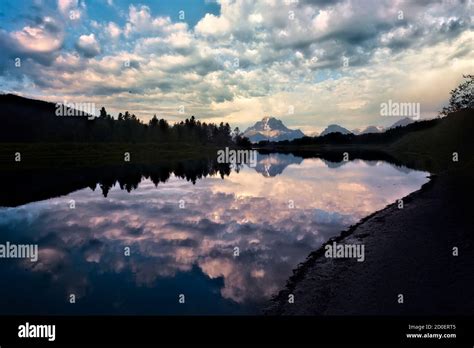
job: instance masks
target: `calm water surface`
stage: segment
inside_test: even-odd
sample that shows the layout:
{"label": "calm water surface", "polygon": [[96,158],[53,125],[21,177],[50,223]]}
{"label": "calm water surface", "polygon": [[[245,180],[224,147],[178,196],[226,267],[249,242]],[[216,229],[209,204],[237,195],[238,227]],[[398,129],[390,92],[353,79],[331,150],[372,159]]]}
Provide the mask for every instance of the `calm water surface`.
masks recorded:
{"label": "calm water surface", "polygon": [[[346,163],[331,163],[318,158],[304,159],[290,155],[260,155],[257,168],[246,167],[223,178],[217,175],[207,177],[192,183],[172,175],[167,181],[156,186],[150,179],[143,178],[137,188],[128,192],[116,184],[103,196],[100,189],[85,188],[60,197],[11,208],[0,208],[0,242],[37,243],[39,247],[39,261],[0,259],[0,314],[9,314],[258,314],[261,306],[282,288],[295,267],[324,242],[360,219],[419,188],[426,182],[428,173],[401,168],[379,161],[366,162],[359,160]],[[69,294],[76,294],[76,304],[69,304]],[[179,294],[185,294],[185,304],[178,303]],[[76,209],[70,209],[70,200],[75,200]],[[130,256],[125,255],[125,247],[130,247]]]}

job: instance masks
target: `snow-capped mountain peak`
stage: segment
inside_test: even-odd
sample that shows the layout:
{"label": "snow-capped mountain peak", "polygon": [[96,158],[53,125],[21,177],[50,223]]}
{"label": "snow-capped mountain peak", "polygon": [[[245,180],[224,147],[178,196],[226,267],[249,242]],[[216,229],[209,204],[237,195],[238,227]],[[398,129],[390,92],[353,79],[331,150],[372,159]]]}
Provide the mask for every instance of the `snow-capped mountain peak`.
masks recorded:
{"label": "snow-capped mountain peak", "polygon": [[291,140],[305,136],[302,131],[298,129],[294,130],[288,128],[284,125],[282,121],[274,117],[270,117],[266,116],[262,120],[255,123],[254,126],[248,128],[244,131],[243,135],[249,138],[253,142],[258,142],[264,140],[276,141]]}

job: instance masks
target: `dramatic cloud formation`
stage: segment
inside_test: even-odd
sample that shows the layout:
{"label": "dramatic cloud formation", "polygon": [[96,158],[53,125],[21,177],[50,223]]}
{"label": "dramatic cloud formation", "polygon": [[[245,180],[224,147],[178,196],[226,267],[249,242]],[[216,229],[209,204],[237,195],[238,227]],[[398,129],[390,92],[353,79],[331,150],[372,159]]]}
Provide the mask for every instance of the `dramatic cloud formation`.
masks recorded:
{"label": "dramatic cloud formation", "polygon": [[[280,118],[291,127],[298,127],[309,133],[319,131],[330,123],[337,123],[351,129],[369,124],[386,125],[395,121],[379,116],[380,104],[388,99],[421,103],[422,117],[433,117],[446,101],[450,90],[460,82],[463,73],[473,73],[473,2],[464,0],[429,1],[387,0],[298,0],[220,0],[215,4],[202,0],[191,5],[187,2],[178,1],[165,9],[154,2],[129,3],[125,6],[114,1],[88,2],[81,0],[58,0],[56,4],[39,1],[15,10],[8,0],[0,5],[8,20],[0,29],[0,47],[4,53],[0,59],[0,80],[6,91],[55,101],[63,99],[93,102],[106,106],[113,114],[128,109],[146,120],[155,113],[175,121],[194,114],[201,119],[212,121],[225,121],[242,128],[265,116],[272,115]],[[21,68],[14,65],[16,57],[22,60]],[[184,107],[185,114],[177,113]]]}

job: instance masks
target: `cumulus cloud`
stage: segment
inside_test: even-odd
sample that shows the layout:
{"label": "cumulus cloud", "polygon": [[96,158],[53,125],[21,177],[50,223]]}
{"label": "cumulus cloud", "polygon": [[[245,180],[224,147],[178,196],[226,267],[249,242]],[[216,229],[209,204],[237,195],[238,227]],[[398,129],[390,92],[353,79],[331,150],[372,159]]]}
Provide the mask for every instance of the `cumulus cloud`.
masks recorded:
{"label": "cumulus cloud", "polygon": [[218,36],[225,35],[229,32],[231,28],[231,24],[229,20],[225,17],[221,16],[218,17],[212,14],[206,14],[204,18],[197,24],[195,29],[197,33],[205,35],[213,35]]}
{"label": "cumulus cloud", "polygon": [[76,49],[87,58],[91,58],[95,56],[100,54],[100,48],[99,44],[96,39],[94,34],[91,34],[87,35],[81,35],[76,43]]}
{"label": "cumulus cloud", "polygon": [[118,39],[122,32],[118,25],[113,22],[109,22],[106,28],[106,33],[113,39]]}
{"label": "cumulus cloud", "polygon": [[133,34],[142,35],[165,35],[174,32],[187,29],[187,24],[182,22],[173,23],[169,17],[157,16],[159,17],[153,17],[148,6],[143,5],[139,7],[130,4],[128,18],[124,32],[127,37]]}
{"label": "cumulus cloud", "polygon": [[41,24],[35,27],[29,26],[24,27],[22,30],[11,33],[11,37],[15,42],[20,51],[38,53],[45,53],[54,51],[60,48],[63,42],[63,34],[54,20],[50,16],[43,19]]}
{"label": "cumulus cloud", "polygon": [[67,15],[69,10],[72,8],[73,8],[77,7],[78,3],[78,0],[58,0],[58,8],[60,11],[62,13],[66,15]]}
{"label": "cumulus cloud", "polygon": [[84,2],[79,3],[79,1],[77,0],[58,0],[58,9],[62,15],[70,20],[75,21],[81,19],[81,17],[86,6]]}

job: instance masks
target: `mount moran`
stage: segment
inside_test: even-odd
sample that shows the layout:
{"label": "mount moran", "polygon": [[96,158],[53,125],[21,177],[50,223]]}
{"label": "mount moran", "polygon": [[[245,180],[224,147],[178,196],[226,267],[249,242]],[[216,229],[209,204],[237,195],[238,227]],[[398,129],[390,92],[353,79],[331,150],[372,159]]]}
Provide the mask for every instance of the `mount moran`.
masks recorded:
{"label": "mount moran", "polygon": [[256,143],[263,140],[277,141],[290,140],[303,137],[304,133],[300,129],[293,130],[288,128],[279,120],[273,117],[265,117],[260,121],[256,122],[254,126],[247,128],[243,134],[246,137],[252,142]]}

